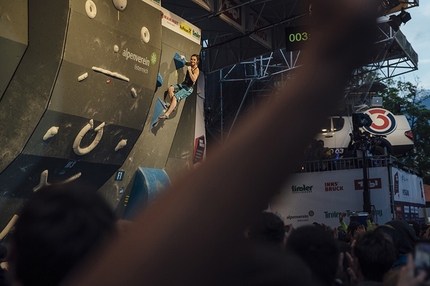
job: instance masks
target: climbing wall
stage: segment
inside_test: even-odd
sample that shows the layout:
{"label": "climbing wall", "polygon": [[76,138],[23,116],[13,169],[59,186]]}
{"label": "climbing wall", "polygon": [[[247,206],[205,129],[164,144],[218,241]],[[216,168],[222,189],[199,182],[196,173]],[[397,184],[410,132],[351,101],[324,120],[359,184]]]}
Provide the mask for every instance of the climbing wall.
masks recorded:
{"label": "climbing wall", "polygon": [[[95,191],[117,174],[144,129],[154,95],[161,55],[161,14],[159,10],[141,1],[128,1],[127,6],[115,5],[117,1],[103,0],[40,1],[36,0],[28,2],[28,47],[1,97],[0,106],[0,143],[2,147],[0,166],[0,228],[5,226],[28,196],[40,186],[50,184],[83,182]],[[5,17],[1,14],[1,27],[23,26],[20,22],[14,22],[14,17]],[[0,8],[0,14],[8,11]],[[7,26],[3,21],[12,21]]]}
{"label": "climbing wall", "polygon": [[17,68],[20,61],[28,45],[28,5],[26,0],[15,0],[17,1],[4,0],[0,5],[0,46],[2,51],[0,54],[0,63],[2,63],[2,67],[0,70],[0,100],[9,82]]}
{"label": "climbing wall", "polygon": [[[166,171],[169,177],[173,179],[176,175],[186,169],[193,168],[193,153],[195,132],[197,87],[187,99],[180,102],[176,111],[171,114],[170,119],[157,121],[157,117],[163,113],[160,102],[165,100],[168,86],[172,84],[181,83],[185,77],[186,67],[177,69],[173,58],[176,53],[186,56],[188,61],[192,54],[199,54],[201,49],[200,42],[200,29],[187,22],[159,6],[155,6],[163,16],[162,23],[162,52],[160,63],[159,75],[162,80],[162,85],[156,88],[149,113],[145,123],[144,130],[131,151],[128,158],[120,168],[119,173],[115,173],[103,186],[99,191],[117,210],[118,216],[123,213],[130,195],[139,168],[147,168],[162,169]],[[203,75],[198,81],[204,81]],[[120,173],[121,179],[117,178]],[[203,114],[199,117],[202,119]]]}

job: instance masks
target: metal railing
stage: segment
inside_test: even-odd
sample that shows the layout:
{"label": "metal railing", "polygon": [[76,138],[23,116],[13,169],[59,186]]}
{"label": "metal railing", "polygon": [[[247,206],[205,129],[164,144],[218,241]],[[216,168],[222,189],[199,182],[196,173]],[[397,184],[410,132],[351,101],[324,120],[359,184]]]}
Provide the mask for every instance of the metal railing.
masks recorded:
{"label": "metal railing", "polygon": [[[296,173],[314,172],[331,171],[341,170],[358,169],[362,169],[364,165],[363,158],[355,157],[347,157],[349,158],[327,159],[308,161],[302,161],[297,169]],[[394,162],[397,158],[390,156],[369,156],[365,159],[367,160],[367,168],[380,167],[385,167]]]}

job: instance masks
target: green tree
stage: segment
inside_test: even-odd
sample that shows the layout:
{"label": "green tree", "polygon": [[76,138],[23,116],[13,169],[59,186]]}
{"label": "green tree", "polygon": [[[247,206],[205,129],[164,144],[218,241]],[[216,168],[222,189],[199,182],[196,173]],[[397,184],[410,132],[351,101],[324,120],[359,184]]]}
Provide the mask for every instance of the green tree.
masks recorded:
{"label": "green tree", "polygon": [[403,114],[408,118],[414,137],[415,148],[410,152],[404,156],[398,158],[398,160],[407,166],[417,169],[422,175],[424,183],[430,184],[430,122],[430,110],[424,105],[424,101],[430,97],[430,92],[419,88],[419,80],[416,78],[416,85],[410,82],[406,82],[401,80],[388,79],[383,82],[388,87],[379,93],[383,96],[384,108],[396,114]]}

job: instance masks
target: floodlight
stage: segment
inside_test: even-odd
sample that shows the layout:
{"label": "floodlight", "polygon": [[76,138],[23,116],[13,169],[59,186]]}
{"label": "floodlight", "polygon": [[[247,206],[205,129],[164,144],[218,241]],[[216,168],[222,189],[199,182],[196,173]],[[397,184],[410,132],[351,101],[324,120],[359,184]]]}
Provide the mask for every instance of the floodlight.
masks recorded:
{"label": "floodlight", "polygon": [[388,24],[392,27],[393,30],[397,32],[398,31],[400,26],[402,22],[402,21],[399,15],[391,15],[389,18]]}
{"label": "floodlight", "polygon": [[411,21],[411,17],[410,13],[404,11],[404,9],[402,9],[401,13],[398,15],[403,23],[406,24],[410,19]]}

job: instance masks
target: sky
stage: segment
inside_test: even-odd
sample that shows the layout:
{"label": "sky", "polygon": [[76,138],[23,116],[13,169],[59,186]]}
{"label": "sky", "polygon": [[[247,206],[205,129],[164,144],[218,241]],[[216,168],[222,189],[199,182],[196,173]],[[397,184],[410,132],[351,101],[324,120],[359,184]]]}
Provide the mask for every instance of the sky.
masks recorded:
{"label": "sky", "polygon": [[418,88],[422,88],[430,90],[430,1],[426,0],[419,0],[419,7],[415,7],[405,10],[411,14],[412,19],[405,24],[400,25],[400,29],[407,39],[411,44],[413,49],[418,53],[418,70],[396,77],[396,79],[401,79],[403,78],[407,81],[416,84],[416,76],[419,79]]}

